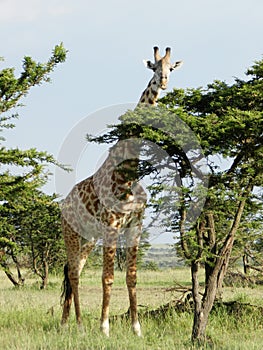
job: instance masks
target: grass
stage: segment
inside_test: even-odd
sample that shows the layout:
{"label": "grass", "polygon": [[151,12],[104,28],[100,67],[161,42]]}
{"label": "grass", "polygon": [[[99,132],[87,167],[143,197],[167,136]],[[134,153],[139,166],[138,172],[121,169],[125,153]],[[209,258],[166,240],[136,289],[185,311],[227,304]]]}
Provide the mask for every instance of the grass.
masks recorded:
{"label": "grass", "polygon": [[[27,281],[27,285],[21,289],[14,289],[3,273],[0,273],[0,342],[2,350],[49,350],[82,350],[125,349],[129,350],[188,349],[195,349],[191,344],[190,340],[192,321],[192,315],[185,313],[178,315],[173,311],[165,318],[154,318],[144,317],[141,321],[143,333],[143,338],[138,338],[133,335],[130,328],[130,322],[118,319],[111,324],[111,335],[108,340],[99,332],[99,322],[101,302],[101,272],[94,270],[83,274],[80,291],[83,320],[83,329],[78,329],[72,312],[69,323],[66,327],[60,328],[61,307],[59,303],[61,278],[53,276],[50,281],[50,287],[46,290],[39,290],[34,279]],[[207,329],[207,334],[212,341],[201,349],[243,350],[250,349],[261,350],[263,342],[263,316],[256,311],[230,315],[223,308],[211,315]],[[153,309],[177,296],[164,290],[173,286],[175,281],[189,286],[190,274],[187,269],[176,269],[177,270],[154,271],[138,271],[138,303],[141,309]],[[128,310],[128,299],[125,284],[124,273],[116,273],[111,303],[111,315],[120,314]],[[263,306],[263,286],[251,289],[247,288],[225,288],[224,295],[224,300],[236,300]]]}

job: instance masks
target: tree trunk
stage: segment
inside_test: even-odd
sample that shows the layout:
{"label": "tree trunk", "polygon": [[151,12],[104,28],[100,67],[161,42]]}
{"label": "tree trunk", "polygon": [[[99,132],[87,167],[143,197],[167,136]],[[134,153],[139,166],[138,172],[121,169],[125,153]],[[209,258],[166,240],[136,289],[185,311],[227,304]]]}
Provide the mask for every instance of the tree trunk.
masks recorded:
{"label": "tree trunk", "polygon": [[226,254],[225,258],[222,259],[222,265],[218,275],[217,288],[217,294],[221,299],[223,286],[223,281],[226,274],[228,268],[229,262],[231,256],[234,240],[234,238],[230,246],[228,252],[226,252]]}
{"label": "tree trunk", "polygon": [[15,277],[11,271],[10,270],[8,266],[5,262],[2,261],[0,264],[2,267],[5,273],[8,278],[12,283],[15,287],[18,287],[22,284],[18,282],[20,281],[17,281]]}
{"label": "tree trunk", "polygon": [[201,300],[199,292],[199,285],[197,281],[198,277],[197,275],[198,271],[197,263],[193,263],[191,268],[192,272],[193,297],[194,301],[194,321],[192,331],[192,341],[195,342],[202,343],[205,341],[205,337],[206,327],[208,322],[208,318],[211,310],[213,306],[217,291],[217,274],[215,270],[213,272],[208,278],[207,276],[207,281],[205,289],[205,292]]}
{"label": "tree trunk", "polygon": [[192,280],[192,285],[194,304],[194,322],[192,330],[192,341],[195,342],[202,343],[205,339],[205,333],[209,315],[214,303],[217,292],[222,286],[223,279],[227,270],[231,254],[236,233],[240,223],[241,217],[243,212],[247,197],[252,190],[252,186],[248,185],[243,198],[239,203],[232,225],[222,247],[218,253],[213,267],[207,270],[205,290],[203,297],[200,300],[198,277],[198,271],[199,263],[197,261],[193,261],[191,266]]}
{"label": "tree trunk", "polygon": [[41,284],[40,289],[45,289],[47,286],[48,282],[48,278],[49,268],[48,264],[46,260],[44,260],[43,265],[43,269],[42,282],[42,286]]}
{"label": "tree trunk", "polygon": [[244,274],[247,275],[248,275],[250,271],[249,260],[248,256],[249,255],[245,254],[243,256],[243,264]]}
{"label": "tree trunk", "polygon": [[20,267],[20,265],[16,256],[13,251],[12,252],[11,257],[12,255],[12,260],[14,261],[17,271],[18,281],[19,285],[24,285],[25,279],[22,275]]}
{"label": "tree trunk", "polygon": [[116,257],[118,269],[121,271],[123,271],[124,266],[126,261],[126,255],[124,251],[124,248],[120,247],[119,246],[116,250]]}
{"label": "tree trunk", "polygon": [[205,338],[206,328],[208,320],[209,313],[205,312],[204,311],[202,307],[199,311],[194,310],[194,322],[192,330],[192,342],[195,343],[203,344],[205,342]]}

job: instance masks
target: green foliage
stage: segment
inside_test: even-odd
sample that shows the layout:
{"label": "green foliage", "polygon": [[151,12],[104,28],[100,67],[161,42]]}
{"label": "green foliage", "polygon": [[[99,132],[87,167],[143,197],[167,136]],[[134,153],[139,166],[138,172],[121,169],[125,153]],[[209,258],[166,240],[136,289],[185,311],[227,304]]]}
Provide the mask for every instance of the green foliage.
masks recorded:
{"label": "green foliage", "polygon": [[159,269],[158,264],[156,262],[152,261],[147,261],[149,262],[144,263],[142,266],[143,269],[153,271],[158,271]]}
{"label": "green foliage", "polygon": [[[7,149],[4,144],[0,144],[0,237],[0,249],[2,253],[0,259],[0,266],[4,268],[12,282],[16,282],[8,264],[14,263],[18,272],[18,276],[21,280],[21,265],[23,260],[25,266],[30,262],[31,268],[42,278],[44,285],[47,279],[48,267],[52,269],[60,260],[61,254],[60,219],[60,210],[54,196],[46,196],[38,189],[47,181],[48,175],[45,169],[48,164],[54,164],[62,167],[53,156],[43,151],[39,151],[34,148],[28,150],[12,149]],[[21,98],[26,96],[31,88],[45,82],[49,82],[51,73],[59,63],[65,62],[66,56],[66,51],[62,44],[55,47],[49,60],[45,63],[38,63],[30,57],[24,57],[22,71],[17,78],[14,68],[5,68],[0,71],[0,133],[5,129],[14,127],[14,119],[19,117],[15,109],[22,106],[20,102]],[[0,137],[0,141],[4,142],[4,137]]]}
{"label": "green foliage", "polygon": [[[201,145],[210,163],[211,172],[208,195],[205,208],[206,212],[213,211],[213,219],[216,229],[218,242],[222,242],[236,213],[238,202],[245,196],[250,196],[250,200],[247,200],[246,216],[250,213],[250,222],[256,219],[259,208],[262,206],[262,198],[258,195],[259,189],[252,195],[252,188],[262,187],[263,161],[262,133],[263,127],[263,113],[262,109],[263,103],[263,82],[262,78],[263,70],[263,61],[259,61],[246,72],[252,78],[247,81],[241,80],[236,78],[234,84],[228,85],[224,82],[217,81],[208,85],[206,89],[176,90],[161,100],[170,110],[175,110],[182,108],[186,112],[187,118],[186,122],[198,136]],[[227,159],[227,169],[222,170],[212,162],[212,154]],[[255,241],[255,237],[247,227],[251,238],[249,242]],[[249,194],[245,190],[250,183]]]}
{"label": "green foliage", "polygon": [[61,270],[65,259],[64,245],[61,233],[60,208],[55,196],[50,196],[40,193],[35,193],[33,197],[26,199],[23,209],[17,214],[20,222],[19,234],[23,242],[30,250],[29,258],[32,270],[36,273],[43,279],[46,273],[45,268],[47,263],[51,272],[60,268]]}
{"label": "green foliage", "polygon": [[[66,51],[62,43],[55,47],[50,58],[47,63],[39,63],[35,62],[32,58],[28,56],[24,57],[23,65],[23,69],[19,77],[17,79],[15,76],[14,68],[6,68],[0,71],[0,113],[5,113],[10,110],[10,109],[21,105],[18,103],[21,98],[27,94],[32,86],[39,85],[44,81],[46,82],[50,81],[49,74],[53,71],[57,64],[66,61]],[[0,127],[3,120],[5,122],[5,117],[1,116],[0,121]]]}

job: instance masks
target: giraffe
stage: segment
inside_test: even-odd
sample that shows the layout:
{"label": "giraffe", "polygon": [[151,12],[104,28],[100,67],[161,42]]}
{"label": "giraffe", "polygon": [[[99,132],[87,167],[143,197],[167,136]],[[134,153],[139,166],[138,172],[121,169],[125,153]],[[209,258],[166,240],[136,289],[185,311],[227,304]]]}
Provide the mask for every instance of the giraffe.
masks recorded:
{"label": "giraffe", "polygon": [[[138,181],[138,173],[139,143],[132,139],[118,141],[110,150],[108,157],[97,171],[91,176],[75,185],[64,201],[62,208],[62,226],[67,256],[67,263],[64,268],[63,310],[61,323],[65,324],[68,320],[70,309],[73,299],[75,308],[76,320],[80,326],[81,320],[79,293],[79,278],[87,258],[99,238],[103,238],[103,266],[102,277],[103,295],[100,325],[101,331],[109,337],[109,307],[111,290],[114,279],[114,260],[118,235],[122,232],[126,237],[126,250],[127,258],[126,283],[129,295],[132,329],[137,336],[141,336],[141,327],[138,319],[136,289],[136,266],[137,254],[146,200],[146,194]],[[155,105],[161,90],[166,90],[170,72],[181,65],[181,60],[171,65],[170,60],[170,48],[166,48],[166,53],[164,57],[160,56],[158,47],[154,47],[154,63],[147,61],[146,66],[153,70],[154,74],[147,87],[139,100],[139,104]]]}

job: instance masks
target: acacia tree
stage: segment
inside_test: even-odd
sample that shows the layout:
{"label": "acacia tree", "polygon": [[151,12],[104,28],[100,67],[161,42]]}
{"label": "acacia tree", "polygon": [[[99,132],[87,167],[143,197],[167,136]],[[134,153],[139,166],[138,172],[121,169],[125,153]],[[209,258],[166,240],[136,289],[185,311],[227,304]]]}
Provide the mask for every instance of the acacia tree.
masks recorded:
{"label": "acacia tree", "polygon": [[29,267],[41,280],[40,288],[42,289],[46,288],[48,281],[49,271],[53,269],[53,271],[62,268],[63,262],[65,259],[65,251],[61,231],[60,207],[55,195],[51,196],[35,191],[32,196],[25,201],[23,208],[17,214],[19,222],[19,228],[20,246],[25,245],[28,252]]}
{"label": "acacia tree", "polygon": [[[228,266],[234,242],[240,231],[242,220],[242,216],[249,207],[262,207],[262,198],[259,193],[262,185],[263,163],[263,150],[262,146],[263,136],[263,114],[262,110],[263,102],[263,61],[258,61],[245,74],[251,78],[247,80],[236,79],[232,86],[216,80],[205,89],[175,90],[162,101],[172,110],[183,109],[186,114],[185,122],[191,127],[198,136],[202,147],[210,164],[211,172],[208,185],[208,191],[202,214],[195,225],[189,230],[185,231],[186,203],[186,198],[182,198],[182,204],[180,208],[178,225],[180,232],[181,247],[185,256],[191,264],[193,297],[194,301],[194,321],[191,339],[200,341],[204,339],[208,318],[218,291],[222,286],[222,282]],[[200,295],[200,287],[198,271],[202,262],[205,266],[206,277],[204,294]],[[227,159],[223,169],[216,165],[212,155]],[[257,215],[255,209],[253,214]]]}
{"label": "acacia tree", "polygon": [[[4,137],[0,136],[0,210],[0,264],[13,284],[18,285],[23,283],[17,258],[17,253],[25,244],[18,246],[19,238],[19,230],[20,226],[17,222],[19,213],[23,207],[21,199],[29,198],[39,187],[45,183],[47,177],[44,171],[46,165],[51,163],[58,165],[53,156],[45,152],[38,151],[33,148],[28,150],[8,149],[4,146]],[[66,51],[61,43],[55,47],[50,58],[47,63],[38,63],[30,57],[24,57],[22,73],[16,78],[14,68],[5,68],[0,71],[0,133],[7,128],[14,128],[14,121],[18,116],[16,109],[22,106],[20,103],[21,98],[27,95],[30,89],[34,86],[39,85],[50,80],[49,75],[59,63],[64,62],[66,58]],[[11,273],[8,263],[10,257],[15,264],[18,270],[18,279]],[[11,167],[16,168],[15,174],[8,170]]]}
{"label": "acacia tree", "polygon": [[[136,137],[150,141],[165,151],[172,162],[158,160],[158,152],[151,153],[146,146],[148,163],[139,162],[140,175],[160,173],[163,166],[168,169],[164,177],[159,177],[150,189],[154,198],[154,208],[165,217],[163,222],[168,229],[178,232],[181,250],[191,266],[192,282],[192,292],[194,303],[194,319],[191,340],[200,342],[204,340],[208,318],[218,292],[222,286],[223,279],[227,269],[235,240],[242,230],[242,217],[253,206],[253,213],[257,215],[256,207],[262,207],[262,198],[259,194],[262,190],[263,164],[262,134],[263,126],[263,95],[263,61],[258,61],[245,73],[249,78],[245,80],[237,79],[230,85],[217,80],[205,88],[193,89],[176,89],[161,100],[162,107],[154,108],[138,108],[133,112],[129,112],[120,118],[122,122],[108,133],[92,140],[99,142],[111,142],[132,137]],[[192,129],[199,142],[209,170],[205,187],[198,185],[194,188],[192,180],[202,171],[202,165],[198,164],[201,155],[196,152],[198,147],[192,142],[187,127]],[[190,219],[201,197],[203,209],[196,222]],[[205,288],[201,290],[198,273],[201,266],[205,266]],[[178,118],[184,122],[178,124]],[[166,195],[161,195],[162,190]]]}

